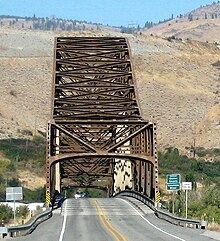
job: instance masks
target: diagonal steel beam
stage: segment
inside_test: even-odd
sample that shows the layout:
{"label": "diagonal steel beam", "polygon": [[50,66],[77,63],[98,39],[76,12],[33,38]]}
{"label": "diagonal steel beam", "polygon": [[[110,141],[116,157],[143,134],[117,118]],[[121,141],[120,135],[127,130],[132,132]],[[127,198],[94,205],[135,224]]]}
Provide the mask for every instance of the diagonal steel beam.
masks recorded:
{"label": "diagonal steel beam", "polygon": [[91,150],[95,152],[97,152],[97,149],[92,146],[88,143],[79,138],[78,136],[72,133],[71,133],[59,125],[55,124],[51,124],[53,125],[59,130],[66,134],[68,136],[76,140],[80,143],[85,146]]}
{"label": "diagonal steel beam", "polygon": [[139,129],[128,136],[119,142],[117,143],[107,150],[107,152],[110,152],[114,150],[119,147],[125,143],[139,134],[143,131],[147,129],[151,124],[150,122],[149,124],[145,125]]}

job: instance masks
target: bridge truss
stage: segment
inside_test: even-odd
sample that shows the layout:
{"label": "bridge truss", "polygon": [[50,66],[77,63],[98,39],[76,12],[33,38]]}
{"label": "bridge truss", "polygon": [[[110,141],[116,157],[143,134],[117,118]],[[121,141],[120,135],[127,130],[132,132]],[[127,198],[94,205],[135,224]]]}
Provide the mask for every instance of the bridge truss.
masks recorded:
{"label": "bridge truss", "polygon": [[146,121],[141,117],[134,76],[132,72],[132,67],[128,42],[125,38],[103,37],[58,37],[55,41],[55,47],[52,104],[52,117],[48,125],[46,180],[47,199],[55,190],[59,191],[67,186],[94,187],[107,188],[109,196],[126,189],[136,190],[154,199],[155,193],[158,189],[158,166],[156,146],[156,126],[154,122]]}

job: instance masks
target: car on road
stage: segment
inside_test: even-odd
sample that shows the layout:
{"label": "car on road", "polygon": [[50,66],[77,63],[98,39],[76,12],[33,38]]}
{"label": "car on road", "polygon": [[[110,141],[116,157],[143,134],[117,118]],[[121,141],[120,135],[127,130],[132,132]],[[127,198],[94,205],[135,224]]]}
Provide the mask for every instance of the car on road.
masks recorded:
{"label": "car on road", "polygon": [[74,197],[75,199],[80,198],[81,198],[85,197],[85,193],[81,191],[77,191],[74,195]]}

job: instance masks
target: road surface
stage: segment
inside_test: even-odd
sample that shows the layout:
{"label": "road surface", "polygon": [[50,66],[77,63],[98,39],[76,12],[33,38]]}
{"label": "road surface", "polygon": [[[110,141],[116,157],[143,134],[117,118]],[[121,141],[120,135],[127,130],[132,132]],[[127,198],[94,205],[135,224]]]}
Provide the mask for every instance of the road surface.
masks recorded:
{"label": "road surface", "polygon": [[81,198],[77,199],[67,199],[64,203],[61,210],[54,211],[53,217],[50,219],[40,224],[30,235],[14,238],[8,238],[9,240],[22,241],[179,241],[209,241],[220,240],[220,233],[212,232],[204,230],[185,228],[173,225],[163,220],[158,219],[150,209],[143,204],[136,200],[134,201],[136,205],[127,200],[116,198],[109,199],[105,198],[90,199],[88,198]]}

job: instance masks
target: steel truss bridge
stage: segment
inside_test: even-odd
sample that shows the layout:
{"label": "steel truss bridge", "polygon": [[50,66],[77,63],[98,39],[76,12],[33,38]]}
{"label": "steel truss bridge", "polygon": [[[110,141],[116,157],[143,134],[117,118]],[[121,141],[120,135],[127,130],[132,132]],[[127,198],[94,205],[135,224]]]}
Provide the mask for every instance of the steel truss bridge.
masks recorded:
{"label": "steel truss bridge", "polygon": [[156,124],[152,121],[147,121],[142,118],[138,100],[135,79],[132,69],[132,64],[129,45],[125,38],[107,37],[59,37],[55,39],[52,102],[52,118],[48,124],[46,174],[46,198],[48,202],[55,190],[59,192],[65,187],[92,187],[107,188],[109,197],[126,189],[135,190],[147,196],[153,200],[158,189],[158,165],[156,145]]}

